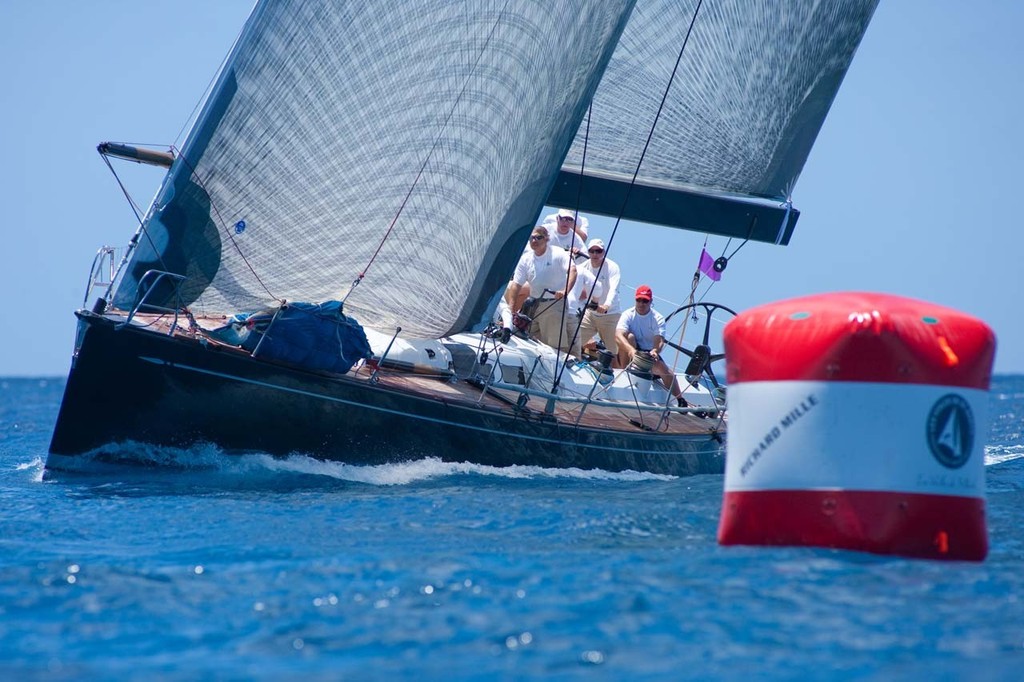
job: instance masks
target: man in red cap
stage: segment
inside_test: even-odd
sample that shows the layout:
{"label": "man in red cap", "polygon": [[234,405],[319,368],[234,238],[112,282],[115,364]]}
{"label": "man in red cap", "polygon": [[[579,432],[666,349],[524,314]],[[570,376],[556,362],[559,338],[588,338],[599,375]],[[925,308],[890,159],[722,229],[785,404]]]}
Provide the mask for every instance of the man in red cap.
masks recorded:
{"label": "man in red cap", "polygon": [[650,286],[642,285],[635,291],[635,306],[622,313],[616,326],[616,338],[618,346],[619,361],[623,367],[627,367],[638,351],[646,351],[654,362],[649,372],[661,378],[682,407],[686,404],[675,376],[661,357],[661,353],[665,345],[665,322],[663,316],[651,307],[653,295]]}

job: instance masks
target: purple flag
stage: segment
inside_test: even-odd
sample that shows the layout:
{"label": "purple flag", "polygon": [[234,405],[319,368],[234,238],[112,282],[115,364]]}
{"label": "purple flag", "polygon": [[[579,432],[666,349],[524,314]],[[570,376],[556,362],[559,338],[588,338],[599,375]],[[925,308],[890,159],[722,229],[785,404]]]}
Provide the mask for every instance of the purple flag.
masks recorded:
{"label": "purple flag", "polygon": [[707,253],[706,249],[702,249],[699,266],[699,269],[713,281],[720,281],[721,277],[721,272],[715,270],[714,265],[714,259]]}

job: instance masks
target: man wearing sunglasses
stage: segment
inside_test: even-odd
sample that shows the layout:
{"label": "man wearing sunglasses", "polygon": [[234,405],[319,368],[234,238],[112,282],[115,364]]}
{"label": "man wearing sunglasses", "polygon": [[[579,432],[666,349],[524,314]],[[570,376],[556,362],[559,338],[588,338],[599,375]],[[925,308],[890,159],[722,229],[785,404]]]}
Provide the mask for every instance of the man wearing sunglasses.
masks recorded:
{"label": "man wearing sunglasses", "polygon": [[577,272],[574,264],[565,249],[548,247],[549,233],[543,225],[533,228],[529,243],[530,250],[522,255],[516,267],[511,284],[506,291],[506,301],[514,311],[517,299],[523,287],[528,284],[535,304],[529,333],[547,345],[566,351],[570,338],[566,336],[563,323],[566,307],[565,296],[575,283]]}
{"label": "man wearing sunglasses", "polygon": [[650,372],[659,377],[675,398],[680,406],[687,406],[675,376],[661,357],[661,353],[665,345],[665,322],[663,316],[653,309],[651,305],[653,296],[651,288],[645,284],[636,289],[634,307],[622,313],[617,324],[616,335],[619,351],[619,361],[627,367],[638,351],[646,351],[653,361]]}
{"label": "man wearing sunglasses", "polygon": [[[595,282],[587,298],[585,311],[580,325],[579,340],[585,346],[596,334],[609,352],[617,357],[618,349],[615,330],[621,314],[619,303],[620,268],[616,263],[606,257],[604,241],[594,238],[587,246],[589,260],[580,264],[578,269],[581,278],[585,272],[595,278]],[[613,361],[613,367],[622,367],[616,357]]]}
{"label": "man wearing sunglasses", "polygon": [[588,234],[588,220],[583,216],[579,216],[571,210],[561,208],[556,214],[552,214],[545,217],[543,224],[549,231],[549,246],[558,246],[564,249],[574,256],[581,254],[583,246],[586,242]]}

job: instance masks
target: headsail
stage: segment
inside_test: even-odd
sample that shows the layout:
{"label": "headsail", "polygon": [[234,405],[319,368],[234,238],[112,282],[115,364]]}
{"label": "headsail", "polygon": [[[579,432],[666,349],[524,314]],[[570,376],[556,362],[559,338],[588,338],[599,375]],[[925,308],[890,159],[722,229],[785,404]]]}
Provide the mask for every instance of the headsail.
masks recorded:
{"label": "headsail", "polygon": [[698,11],[698,0],[639,0],[592,103],[581,193],[579,179],[588,122],[583,123],[550,198],[552,205],[577,206],[582,210],[617,216],[695,11],[696,19],[639,175],[623,214],[628,218],[700,231],[787,244],[799,214],[786,204],[878,0],[792,0],[754,3],[747,0],[703,0]]}
{"label": "headsail", "polygon": [[406,336],[435,337],[468,327],[488,313],[488,299],[503,286],[556,177],[558,169],[632,9],[633,1],[437,0],[411,3],[274,0],[258,3],[147,217],[137,247],[114,296],[119,307],[131,306],[144,273],[151,268],[187,275],[182,301],[198,311],[228,313],[259,308],[276,299],[319,301],[342,297],[359,274],[367,276],[346,302],[346,310],[371,327],[390,328],[401,325]]}

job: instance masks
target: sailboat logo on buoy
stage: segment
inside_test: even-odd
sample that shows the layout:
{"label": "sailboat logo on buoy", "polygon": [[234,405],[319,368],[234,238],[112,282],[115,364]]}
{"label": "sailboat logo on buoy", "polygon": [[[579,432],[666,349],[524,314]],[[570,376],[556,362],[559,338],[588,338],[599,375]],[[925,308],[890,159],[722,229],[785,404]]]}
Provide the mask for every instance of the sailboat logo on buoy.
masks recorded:
{"label": "sailboat logo on buoy", "polygon": [[927,440],[932,453],[938,462],[947,468],[954,469],[962,467],[970,457],[973,447],[975,433],[973,413],[966,400],[956,394],[948,394],[937,401],[930,411],[927,422]]}

